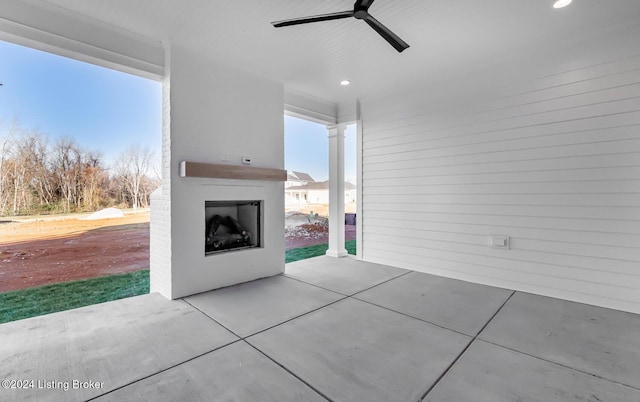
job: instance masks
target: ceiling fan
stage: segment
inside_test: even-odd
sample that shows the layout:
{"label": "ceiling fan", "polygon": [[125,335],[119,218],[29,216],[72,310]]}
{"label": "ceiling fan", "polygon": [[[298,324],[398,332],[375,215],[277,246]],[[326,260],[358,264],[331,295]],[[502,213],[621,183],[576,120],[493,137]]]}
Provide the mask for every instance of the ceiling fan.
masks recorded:
{"label": "ceiling fan", "polygon": [[401,52],[410,46],[367,12],[374,0],[356,0],[354,4],[353,10],[299,18],[272,22],[272,24],[275,28],[331,20],[348,18],[353,17],[357,19],[363,20],[380,35],[399,52]]}

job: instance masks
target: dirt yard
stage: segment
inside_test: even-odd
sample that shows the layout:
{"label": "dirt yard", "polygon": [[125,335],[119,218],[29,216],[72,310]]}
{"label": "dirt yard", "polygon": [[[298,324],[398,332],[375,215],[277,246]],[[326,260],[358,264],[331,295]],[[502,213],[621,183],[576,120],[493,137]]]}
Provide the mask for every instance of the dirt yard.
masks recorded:
{"label": "dirt yard", "polygon": [[[140,270],[149,268],[149,213],[145,212],[117,218],[94,220],[81,220],[79,216],[22,218],[18,220],[0,219],[0,292],[22,289],[50,284]],[[324,243],[328,241],[327,227],[309,226],[286,236],[284,246],[288,249]],[[355,239],[355,226],[346,225],[346,240]],[[326,206],[310,206],[321,215],[326,215]]]}
{"label": "dirt yard", "polygon": [[19,221],[8,222],[0,220],[0,292],[27,288],[49,284],[94,277],[135,271],[149,267],[149,212],[117,218],[94,220],[81,220],[76,217],[23,219]]}

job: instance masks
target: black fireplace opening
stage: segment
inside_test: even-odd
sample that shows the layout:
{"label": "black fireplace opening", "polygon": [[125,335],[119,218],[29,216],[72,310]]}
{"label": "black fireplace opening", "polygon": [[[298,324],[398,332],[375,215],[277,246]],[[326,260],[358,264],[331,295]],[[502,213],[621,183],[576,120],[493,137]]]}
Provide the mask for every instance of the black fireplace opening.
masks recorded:
{"label": "black fireplace opening", "polygon": [[261,240],[261,223],[262,201],[258,200],[246,201],[205,201],[205,255],[210,255],[222,252],[258,247],[262,247]]}

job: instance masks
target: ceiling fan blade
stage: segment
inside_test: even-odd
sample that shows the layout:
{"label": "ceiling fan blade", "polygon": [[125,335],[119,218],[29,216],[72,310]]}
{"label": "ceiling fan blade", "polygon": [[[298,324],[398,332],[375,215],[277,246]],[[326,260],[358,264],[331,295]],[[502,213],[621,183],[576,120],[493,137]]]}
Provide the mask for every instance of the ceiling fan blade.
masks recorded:
{"label": "ceiling fan blade", "polygon": [[340,12],[327,14],[312,16],[293,19],[272,22],[273,27],[281,27],[308,23],[324,21],[353,17],[354,13],[352,10]]}
{"label": "ceiling fan blade", "polygon": [[356,0],[355,4],[354,5],[354,9],[362,9],[367,10],[375,0]]}
{"label": "ceiling fan blade", "polygon": [[370,26],[377,32],[399,52],[403,51],[410,46],[398,36],[369,14],[364,18],[366,23]]}

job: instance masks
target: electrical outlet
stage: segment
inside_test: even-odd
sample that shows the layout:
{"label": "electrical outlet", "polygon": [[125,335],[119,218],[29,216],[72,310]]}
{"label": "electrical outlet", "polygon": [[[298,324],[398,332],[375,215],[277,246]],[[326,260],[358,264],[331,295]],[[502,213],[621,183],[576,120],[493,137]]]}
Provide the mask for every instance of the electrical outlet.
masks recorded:
{"label": "electrical outlet", "polygon": [[249,157],[242,157],[242,163],[245,164],[250,165],[252,162],[251,158]]}
{"label": "electrical outlet", "polygon": [[510,247],[510,238],[509,236],[497,235],[489,235],[488,238],[488,243],[489,247],[496,248],[509,249]]}

